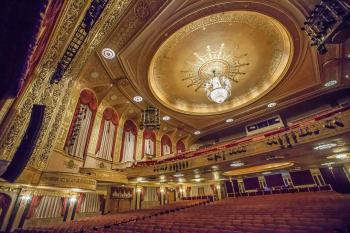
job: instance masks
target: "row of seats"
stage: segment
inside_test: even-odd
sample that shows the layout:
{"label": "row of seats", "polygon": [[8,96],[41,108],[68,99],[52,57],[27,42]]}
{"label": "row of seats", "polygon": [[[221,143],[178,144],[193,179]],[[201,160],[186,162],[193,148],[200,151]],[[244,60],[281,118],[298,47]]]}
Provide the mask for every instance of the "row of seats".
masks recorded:
{"label": "row of seats", "polygon": [[108,227],[117,224],[126,223],[143,219],[162,215],[177,211],[183,209],[200,205],[209,202],[208,200],[187,200],[183,201],[178,201],[167,205],[155,207],[155,208],[144,209],[113,214],[86,217],[81,219],[60,224],[53,225],[45,227],[34,227],[26,229],[17,229],[16,232],[19,233],[44,233],[48,232],[63,233],[68,233],[94,231]]}
{"label": "row of seats", "polygon": [[90,233],[110,233],[114,232],[129,233],[139,232],[140,233],[156,232],[169,233],[197,232],[216,233],[242,232],[251,233],[312,233],[323,232],[336,233],[347,227],[350,222],[350,195],[338,194],[331,192],[318,192],[316,193],[301,193],[233,198],[229,198],[218,202],[213,202],[164,215],[160,215],[156,217],[146,218],[122,224],[118,224],[101,229],[97,229],[93,231],[87,231]]}

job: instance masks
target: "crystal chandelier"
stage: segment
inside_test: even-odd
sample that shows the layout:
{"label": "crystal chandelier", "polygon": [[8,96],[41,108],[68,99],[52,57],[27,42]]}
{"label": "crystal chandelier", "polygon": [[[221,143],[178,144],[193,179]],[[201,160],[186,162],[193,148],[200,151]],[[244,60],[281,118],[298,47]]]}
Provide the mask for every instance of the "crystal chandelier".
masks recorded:
{"label": "crystal chandelier", "polygon": [[185,68],[182,72],[184,76],[181,80],[190,82],[186,87],[195,87],[195,91],[197,91],[201,88],[203,88],[209,100],[218,104],[224,103],[231,95],[231,88],[232,82],[238,83],[245,74],[241,69],[243,67],[249,65],[249,63],[244,61],[247,54],[245,54],[235,57],[231,51],[225,51],[224,46],[224,42],[219,46],[213,46],[216,48],[212,48],[209,44],[206,48],[206,52],[200,53],[195,52],[192,54],[196,57],[195,62],[186,60]]}
{"label": "crystal chandelier", "polygon": [[224,101],[230,97],[231,93],[231,83],[229,79],[224,76],[218,76],[215,71],[214,69],[213,71],[213,77],[207,80],[204,87],[206,94],[209,99],[210,100],[219,104],[223,103]]}

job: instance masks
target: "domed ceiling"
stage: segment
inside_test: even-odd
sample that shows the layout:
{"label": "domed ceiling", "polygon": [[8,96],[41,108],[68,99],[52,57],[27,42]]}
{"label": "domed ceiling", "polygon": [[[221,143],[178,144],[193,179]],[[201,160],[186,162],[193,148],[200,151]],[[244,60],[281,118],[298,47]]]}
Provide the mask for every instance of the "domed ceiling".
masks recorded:
{"label": "domed ceiling", "polygon": [[[152,59],[148,75],[149,86],[154,96],[167,107],[177,112],[200,115],[212,115],[231,111],[246,105],[260,98],[275,86],[281,80],[288,68],[292,57],[293,46],[289,34],[282,24],[270,17],[257,12],[243,11],[228,11],[223,13],[217,13],[196,20],[184,26],[168,37],[158,49]],[[231,97],[223,103],[218,104],[208,99],[204,89],[205,82],[212,74],[214,70],[231,79]]]}

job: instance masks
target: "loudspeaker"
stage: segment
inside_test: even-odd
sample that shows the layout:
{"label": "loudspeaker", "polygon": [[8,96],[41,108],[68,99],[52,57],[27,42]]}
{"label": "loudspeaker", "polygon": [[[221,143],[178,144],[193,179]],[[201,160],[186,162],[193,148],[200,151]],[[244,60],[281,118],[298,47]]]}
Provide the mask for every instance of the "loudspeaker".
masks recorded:
{"label": "loudspeaker", "polygon": [[15,182],[26,166],[31,156],[36,144],[40,131],[43,121],[45,109],[45,105],[33,105],[31,116],[27,129],[18,148],[13,157],[12,160],[8,166],[7,169],[1,177],[6,180],[10,182]]}

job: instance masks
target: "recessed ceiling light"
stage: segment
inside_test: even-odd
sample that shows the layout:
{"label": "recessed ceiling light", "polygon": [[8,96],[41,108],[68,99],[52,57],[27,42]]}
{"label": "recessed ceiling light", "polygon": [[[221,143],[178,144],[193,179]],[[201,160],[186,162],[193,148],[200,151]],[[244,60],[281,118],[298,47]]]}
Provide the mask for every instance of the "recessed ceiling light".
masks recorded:
{"label": "recessed ceiling light", "polygon": [[349,77],[349,74],[346,74],[345,77],[347,79],[349,79],[350,75]]}
{"label": "recessed ceiling light", "polygon": [[330,143],[326,144],[322,144],[314,147],[313,149],[316,150],[323,150],[332,148],[337,146],[337,144],[335,143]]}
{"label": "recessed ceiling light", "polygon": [[178,174],[175,174],[172,176],[177,177],[183,177],[184,175],[180,173],[176,173]]}
{"label": "recessed ceiling light", "polygon": [[345,56],[348,58],[350,58],[350,53]]}
{"label": "recessed ceiling light", "polygon": [[102,56],[107,59],[113,59],[115,56],[115,52],[110,48],[106,48],[102,49]]}
{"label": "recessed ceiling light", "polygon": [[201,178],[192,179],[196,182],[200,182],[201,180]]}
{"label": "recessed ceiling light", "polygon": [[340,153],[342,154],[337,154],[336,153],[335,158],[340,159],[346,159],[348,157],[346,153]]}
{"label": "recessed ceiling light", "polygon": [[197,174],[193,177],[197,178],[200,178],[200,174]]}
{"label": "recessed ceiling light", "polygon": [[166,116],[168,115],[164,116],[161,118],[165,121],[166,121],[170,120],[170,116]]}
{"label": "recessed ceiling light", "polygon": [[333,86],[337,84],[337,80],[331,80],[327,82],[323,85],[326,87],[330,87]]}
{"label": "recessed ceiling light", "polygon": [[201,132],[197,130],[197,131],[194,132],[195,135],[199,135]]}
{"label": "recessed ceiling light", "polygon": [[227,120],[226,118],[226,123],[230,123],[234,121],[232,118],[228,118]]}
{"label": "recessed ceiling light", "polygon": [[138,103],[143,101],[143,98],[140,96],[134,96],[133,99],[133,101]]}
{"label": "recessed ceiling light", "polygon": [[268,108],[272,108],[276,106],[278,104],[276,102],[272,102],[267,105]]}
{"label": "recessed ceiling light", "polygon": [[218,166],[214,165],[210,167],[213,169],[218,169]]}
{"label": "recessed ceiling light", "polygon": [[242,162],[234,162],[229,165],[232,167],[240,167],[244,165],[244,163]]}

